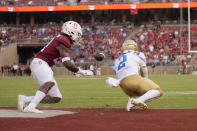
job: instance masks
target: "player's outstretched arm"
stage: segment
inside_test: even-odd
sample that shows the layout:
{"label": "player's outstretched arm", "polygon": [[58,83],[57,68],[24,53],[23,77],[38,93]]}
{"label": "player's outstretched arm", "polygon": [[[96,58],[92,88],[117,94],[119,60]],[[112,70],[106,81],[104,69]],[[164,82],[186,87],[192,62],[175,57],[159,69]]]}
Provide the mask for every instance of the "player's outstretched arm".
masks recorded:
{"label": "player's outstretched arm", "polygon": [[68,49],[64,46],[60,44],[60,45],[56,47],[59,52],[62,59],[62,62],[65,67],[72,72],[75,73],[83,75],[93,75],[93,72],[88,71],[90,70],[86,71],[88,70],[83,70],[79,68],[76,66],[75,65],[73,62],[71,62],[70,58],[67,52]]}
{"label": "player's outstretched arm", "polygon": [[69,70],[75,73],[79,71],[78,67],[76,67],[74,63],[72,63],[69,56],[67,52],[68,49],[64,46],[60,44],[60,45],[56,47],[59,52],[62,59],[62,62],[65,67]]}
{"label": "player's outstretched arm", "polygon": [[146,66],[142,66],[140,69],[141,76],[145,78],[148,78],[148,70]]}

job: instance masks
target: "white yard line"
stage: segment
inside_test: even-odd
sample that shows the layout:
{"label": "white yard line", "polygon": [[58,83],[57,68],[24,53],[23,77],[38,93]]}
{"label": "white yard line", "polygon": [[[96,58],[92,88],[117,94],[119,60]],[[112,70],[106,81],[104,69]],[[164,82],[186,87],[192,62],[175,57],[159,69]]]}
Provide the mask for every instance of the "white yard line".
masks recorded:
{"label": "white yard line", "polygon": [[[124,99],[129,97],[125,95],[126,96],[98,96],[98,94],[111,94],[116,95],[114,94],[121,95],[121,91],[120,93],[118,92],[110,92],[94,91],[81,91],[82,95],[80,96],[66,96],[66,93],[63,97],[63,99],[91,99],[89,98],[98,99]],[[164,91],[164,96],[167,95],[197,95],[197,91],[166,91],[165,93]],[[84,94],[85,93],[97,94],[97,96],[83,96]],[[16,97],[18,96],[13,96],[3,95],[2,93],[1,97],[3,98],[4,97],[11,98]]]}
{"label": "white yard line", "polygon": [[163,93],[168,94],[172,95],[170,94],[175,95],[173,94],[178,95],[176,94],[181,95],[193,95],[197,94],[197,91],[168,91]]}

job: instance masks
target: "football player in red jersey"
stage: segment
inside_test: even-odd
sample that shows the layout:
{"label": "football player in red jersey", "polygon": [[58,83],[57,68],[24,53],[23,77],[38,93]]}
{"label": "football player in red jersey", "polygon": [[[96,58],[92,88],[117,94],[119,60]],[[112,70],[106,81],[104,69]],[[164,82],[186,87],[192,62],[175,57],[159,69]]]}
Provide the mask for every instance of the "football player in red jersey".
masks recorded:
{"label": "football player in red jersey", "polygon": [[[36,108],[39,103],[56,103],[60,101],[62,97],[62,96],[58,88],[58,86],[53,76],[53,72],[50,66],[54,65],[54,60],[57,58],[61,58],[63,65],[69,70],[79,75],[94,75],[92,74],[94,73],[89,70],[83,70],[75,66],[73,62],[72,63],[68,54],[68,49],[72,47],[70,46],[73,44],[79,44],[80,40],[81,40],[82,32],[81,26],[76,22],[72,21],[68,21],[63,24],[61,33],[50,41],[35,57],[31,63],[30,67],[34,78],[40,85],[40,87],[37,91],[35,95],[36,96],[32,96],[18,95],[18,110],[22,112],[24,112],[43,113],[44,112],[37,109]],[[25,107],[26,102],[30,102],[30,104],[29,105]]]}

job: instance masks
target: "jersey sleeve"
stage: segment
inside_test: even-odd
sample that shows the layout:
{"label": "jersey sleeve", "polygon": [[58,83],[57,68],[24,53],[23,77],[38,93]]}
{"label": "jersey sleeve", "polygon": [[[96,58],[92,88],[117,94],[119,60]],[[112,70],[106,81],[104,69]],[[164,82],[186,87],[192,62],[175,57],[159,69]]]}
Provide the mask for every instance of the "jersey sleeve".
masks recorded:
{"label": "jersey sleeve", "polygon": [[139,63],[140,67],[145,66],[146,66],[146,58],[144,54],[145,53],[139,52],[137,53],[139,54],[137,54],[140,59],[138,63]]}
{"label": "jersey sleeve", "polygon": [[144,54],[145,53],[140,52],[139,56],[141,60],[142,59],[146,64],[146,58]]}
{"label": "jersey sleeve", "polygon": [[112,65],[112,68],[115,72],[116,70],[116,64],[117,66],[116,62],[117,64],[116,60],[117,62],[117,58]]}
{"label": "jersey sleeve", "polygon": [[140,67],[146,66],[146,62],[141,59],[140,58],[139,63]]}
{"label": "jersey sleeve", "polygon": [[115,63],[112,64],[112,68],[115,72]]}
{"label": "jersey sleeve", "polygon": [[55,40],[59,42],[59,43],[64,45],[65,47],[70,48],[71,48],[71,44],[69,39],[67,37],[63,35],[60,35],[56,37]]}

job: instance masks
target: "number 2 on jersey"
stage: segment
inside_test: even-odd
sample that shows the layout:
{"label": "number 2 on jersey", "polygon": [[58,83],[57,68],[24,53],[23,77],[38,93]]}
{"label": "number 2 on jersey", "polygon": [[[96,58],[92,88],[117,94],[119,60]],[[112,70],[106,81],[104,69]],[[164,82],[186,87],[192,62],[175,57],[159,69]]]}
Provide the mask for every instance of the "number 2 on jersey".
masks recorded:
{"label": "number 2 on jersey", "polygon": [[118,71],[125,67],[126,66],[125,62],[127,61],[127,56],[125,54],[121,55],[118,59],[120,62],[118,67]]}

